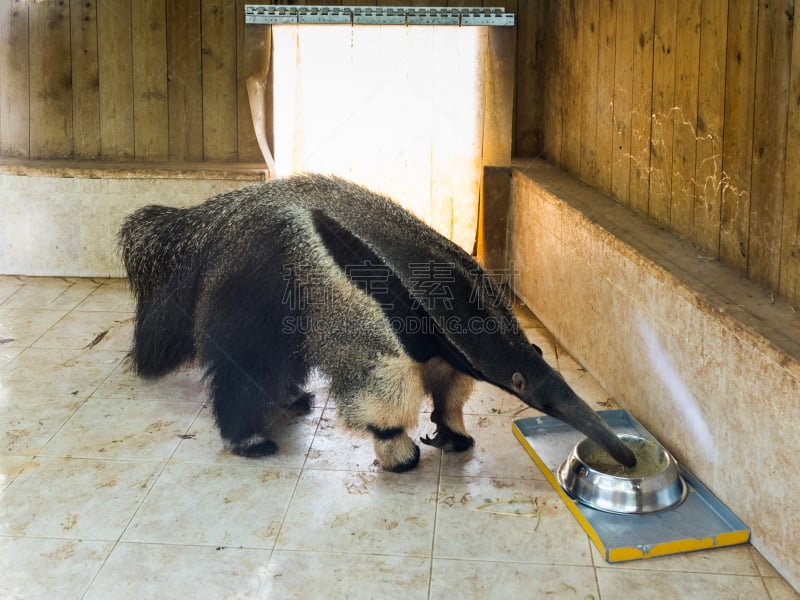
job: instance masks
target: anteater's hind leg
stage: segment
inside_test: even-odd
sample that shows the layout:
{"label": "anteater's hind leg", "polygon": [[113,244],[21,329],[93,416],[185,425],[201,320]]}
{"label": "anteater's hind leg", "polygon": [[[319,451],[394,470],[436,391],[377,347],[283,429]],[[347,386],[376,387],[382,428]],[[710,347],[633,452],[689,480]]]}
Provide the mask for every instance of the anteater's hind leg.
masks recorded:
{"label": "anteater's hind leg", "polygon": [[[277,452],[277,445],[267,437],[267,430],[278,423],[280,417],[292,403],[299,399],[295,396],[306,379],[308,369],[294,337],[281,333],[281,316],[275,314],[269,303],[270,299],[254,293],[245,283],[228,282],[220,288],[225,291],[203,299],[198,310],[197,345],[201,363],[205,366],[216,420],[221,436],[229,445],[234,454],[251,457],[265,456]],[[301,400],[301,404],[309,405],[309,400]]]}
{"label": "anteater's hind leg", "polygon": [[433,358],[424,365],[424,379],[426,391],[432,395],[434,405],[434,409],[431,415],[431,420],[437,427],[434,437],[426,436],[420,439],[424,443],[441,448],[447,448],[457,451],[465,451],[474,445],[474,439],[468,434],[464,425],[463,414],[463,407],[469,397],[474,385],[474,379],[465,374],[458,371],[446,362],[438,358]]}
{"label": "anteater's hind leg", "polygon": [[149,294],[143,295],[138,299],[134,328],[132,357],[134,366],[138,374],[144,377],[156,377],[166,374],[192,358],[195,351],[193,335],[194,323],[194,305],[192,301],[193,290],[185,288],[189,284],[176,274],[163,286]]}

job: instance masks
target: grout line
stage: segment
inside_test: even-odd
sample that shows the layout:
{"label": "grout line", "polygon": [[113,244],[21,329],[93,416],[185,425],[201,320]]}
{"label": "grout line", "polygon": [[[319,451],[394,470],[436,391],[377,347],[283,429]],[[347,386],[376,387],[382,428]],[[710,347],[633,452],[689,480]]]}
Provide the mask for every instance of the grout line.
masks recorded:
{"label": "grout line", "polygon": [[435,548],[438,516],[439,502],[441,491],[444,451],[437,448],[439,455],[439,466],[436,485],[436,495],[434,505],[434,513],[429,561],[428,582],[428,599],[430,600],[431,594],[431,588],[433,580],[433,563],[435,555]]}

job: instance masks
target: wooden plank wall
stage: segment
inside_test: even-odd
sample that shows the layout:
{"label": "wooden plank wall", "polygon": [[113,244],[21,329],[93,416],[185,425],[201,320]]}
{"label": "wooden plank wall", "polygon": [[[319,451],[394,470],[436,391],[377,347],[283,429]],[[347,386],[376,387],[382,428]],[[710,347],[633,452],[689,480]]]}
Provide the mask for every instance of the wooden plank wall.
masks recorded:
{"label": "wooden plank wall", "polygon": [[[720,260],[795,303],[800,302],[800,27],[795,16],[800,0],[761,2],[722,0],[546,0],[542,2],[519,2],[519,28],[537,31],[537,42],[519,42],[520,53],[535,45],[538,59],[532,65],[521,55],[517,75],[517,109],[516,154],[542,156],[696,245],[699,255]],[[541,140],[526,134],[526,114],[538,115]],[[530,94],[536,108],[519,103],[535,85],[542,91]],[[525,23],[529,20],[540,20],[536,28]]]}
{"label": "wooden plank wall", "polygon": [[[0,0],[0,157],[169,161],[262,161],[253,127],[246,86],[246,78],[261,68],[265,51],[265,28],[244,25],[244,0]],[[353,0],[353,5],[496,6],[494,0],[397,0],[387,1]],[[341,0],[278,1],[271,4],[343,4]],[[527,39],[535,40],[539,19],[526,21]],[[516,11],[516,0],[506,0],[507,9]]]}
{"label": "wooden plank wall", "polygon": [[263,40],[263,28],[244,28],[242,0],[69,0],[0,0],[0,157],[172,161],[262,161],[251,123],[245,83],[258,59],[251,50]]}
{"label": "wooden plank wall", "polygon": [[[549,0],[498,2],[494,0],[309,0],[309,4],[504,6],[517,12],[517,53],[514,128],[514,153],[544,157],[696,244],[702,256],[717,258],[797,303],[800,299],[800,27],[793,15],[800,0],[778,0],[767,3],[725,0]],[[243,25],[244,0],[0,0],[0,157],[178,161],[262,161],[250,116],[245,79],[262,66],[265,30]]]}

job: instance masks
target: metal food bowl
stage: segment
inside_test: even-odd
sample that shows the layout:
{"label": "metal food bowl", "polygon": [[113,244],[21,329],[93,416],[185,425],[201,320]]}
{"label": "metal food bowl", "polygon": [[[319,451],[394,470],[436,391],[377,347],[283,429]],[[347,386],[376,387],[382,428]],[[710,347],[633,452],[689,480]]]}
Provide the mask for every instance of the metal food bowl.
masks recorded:
{"label": "metal food bowl", "polygon": [[571,496],[585,505],[606,512],[629,514],[643,514],[663,511],[679,505],[686,497],[687,487],[680,475],[674,458],[660,444],[636,435],[619,433],[618,437],[635,453],[637,464],[629,469],[615,461],[606,451],[593,441],[587,438],[577,443],[556,474],[561,487]]}

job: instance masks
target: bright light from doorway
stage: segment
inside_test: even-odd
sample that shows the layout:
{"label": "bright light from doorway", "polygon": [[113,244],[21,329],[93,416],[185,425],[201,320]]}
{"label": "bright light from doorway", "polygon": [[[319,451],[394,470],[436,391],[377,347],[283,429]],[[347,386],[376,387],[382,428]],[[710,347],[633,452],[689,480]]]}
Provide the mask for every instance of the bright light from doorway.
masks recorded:
{"label": "bright light from doorway", "polygon": [[278,176],[303,171],[337,174],[391,196],[446,236],[471,251],[474,242],[481,174],[484,121],[484,87],[488,42],[487,27],[321,26],[273,26],[274,129],[274,152]]}

